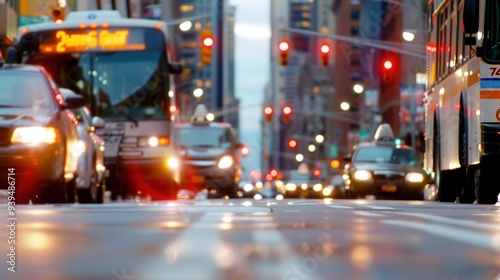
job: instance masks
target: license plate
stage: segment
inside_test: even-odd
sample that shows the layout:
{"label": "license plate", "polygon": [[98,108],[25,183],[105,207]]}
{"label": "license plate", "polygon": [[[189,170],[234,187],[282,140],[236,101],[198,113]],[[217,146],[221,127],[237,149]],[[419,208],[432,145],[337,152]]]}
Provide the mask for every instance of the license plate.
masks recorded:
{"label": "license plate", "polygon": [[397,186],[395,185],[382,185],[381,190],[381,191],[386,192],[396,192],[397,190]]}
{"label": "license plate", "polygon": [[192,177],[193,181],[193,182],[198,183],[204,182],[205,178],[204,176],[200,175],[195,175]]}

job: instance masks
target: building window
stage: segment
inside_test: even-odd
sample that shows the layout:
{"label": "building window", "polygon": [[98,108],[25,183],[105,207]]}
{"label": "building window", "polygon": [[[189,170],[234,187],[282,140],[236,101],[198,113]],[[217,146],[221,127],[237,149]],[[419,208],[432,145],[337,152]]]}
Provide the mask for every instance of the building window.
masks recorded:
{"label": "building window", "polygon": [[352,26],[351,29],[351,36],[358,36],[359,34],[359,26]]}
{"label": "building window", "polygon": [[359,81],[361,78],[361,74],[358,72],[352,72],[351,71],[350,76],[351,81]]}
{"label": "building window", "polygon": [[360,12],[359,10],[352,10],[351,13],[351,20],[359,20]]}

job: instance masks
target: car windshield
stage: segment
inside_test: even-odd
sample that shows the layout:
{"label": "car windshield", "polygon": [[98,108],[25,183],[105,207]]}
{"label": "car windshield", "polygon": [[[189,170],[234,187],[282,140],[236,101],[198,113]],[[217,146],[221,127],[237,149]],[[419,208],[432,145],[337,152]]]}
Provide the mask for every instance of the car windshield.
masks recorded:
{"label": "car windshield", "polygon": [[0,108],[30,108],[34,110],[41,109],[47,109],[53,107],[53,102],[50,97],[52,93],[49,88],[47,83],[41,73],[14,71],[2,71],[0,77],[1,92],[0,97]]}
{"label": "car windshield", "polygon": [[404,149],[395,147],[375,146],[370,146],[368,147],[359,147],[354,155],[353,162],[383,163],[401,164],[410,165],[414,165],[420,161],[414,150],[408,149]]}
{"label": "car windshield", "polygon": [[187,127],[179,129],[179,142],[181,146],[188,147],[198,147],[221,148],[227,148],[231,147],[232,143],[231,137],[230,133],[228,129],[223,127]]}

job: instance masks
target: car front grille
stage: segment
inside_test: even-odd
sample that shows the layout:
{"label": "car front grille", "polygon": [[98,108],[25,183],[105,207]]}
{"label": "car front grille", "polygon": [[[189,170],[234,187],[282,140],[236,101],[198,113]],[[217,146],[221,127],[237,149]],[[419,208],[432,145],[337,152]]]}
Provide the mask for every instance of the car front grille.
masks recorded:
{"label": "car front grille", "polygon": [[404,184],[405,174],[402,172],[382,171],[378,171],[374,172],[374,178],[377,185],[395,185],[400,186]]}

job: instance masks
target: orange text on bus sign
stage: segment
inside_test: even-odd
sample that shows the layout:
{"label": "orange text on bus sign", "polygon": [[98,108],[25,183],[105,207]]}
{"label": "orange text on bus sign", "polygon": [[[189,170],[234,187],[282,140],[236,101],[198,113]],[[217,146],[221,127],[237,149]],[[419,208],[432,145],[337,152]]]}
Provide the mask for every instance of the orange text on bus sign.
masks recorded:
{"label": "orange text on bus sign", "polygon": [[128,42],[129,30],[117,30],[113,32],[106,30],[92,30],[85,33],[77,33],[60,30],[55,33],[55,45],[49,44],[41,46],[41,52],[53,52],[55,47],[55,51],[59,53],[81,51],[89,49],[102,50],[141,50],[145,49],[145,44],[129,44]]}

